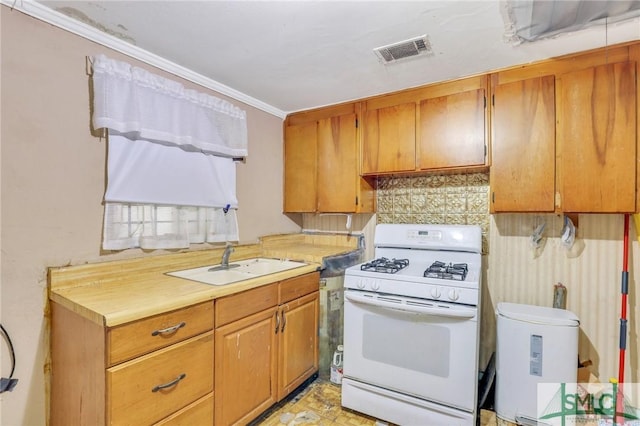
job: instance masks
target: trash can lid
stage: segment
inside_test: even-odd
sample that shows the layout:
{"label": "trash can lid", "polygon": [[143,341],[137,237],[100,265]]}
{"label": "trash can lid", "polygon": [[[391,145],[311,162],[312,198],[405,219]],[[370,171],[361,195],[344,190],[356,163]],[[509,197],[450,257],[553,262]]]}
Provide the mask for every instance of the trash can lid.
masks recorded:
{"label": "trash can lid", "polygon": [[502,302],[497,305],[496,314],[503,317],[533,323],[557,326],[579,326],[579,318],[573,312],[562,309],[522,304],[510,303]]}

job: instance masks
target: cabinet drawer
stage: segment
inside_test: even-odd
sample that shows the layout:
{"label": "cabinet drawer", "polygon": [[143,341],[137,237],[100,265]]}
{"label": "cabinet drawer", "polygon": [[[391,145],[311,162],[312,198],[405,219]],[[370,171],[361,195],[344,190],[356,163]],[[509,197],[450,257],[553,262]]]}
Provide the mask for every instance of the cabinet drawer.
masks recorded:
{"label": "cabinet drawer", "polygon": [[152,424],[183,408],[199,398],[213,391],[213,359],[214,347],[213,330],[202,335],[183,341],[128,362],[107,369],[107,401],[108,425],[131,425]]}
{"label": "cabinet drawer", "polygon": [[109,329],[107,336],[108,365],[112,366],[116,364],[150,352],[204,332],[213,329],[213,302],[207,302],[119,326]]}
{"label": "cabinet drawer", "polygon": [[215,302],[215,326],[216,328],[263,310],[276,306],[278,303],[278,283],[274,283],[218,299]]}
{"label": "cabinet drawer", "polygon": [[280,283],[280,288],[279,303],[285,303],[310,293],[319,289],[319,272],[315,272],[309,274],[285,280]]}
{"label": "cabinet drawer", "polygon": [[213,393],[211,393],[202,398],[190,405],[155,424],[154,426],[181,426],[204,425],[213,425],[214,419],[214,404]]}

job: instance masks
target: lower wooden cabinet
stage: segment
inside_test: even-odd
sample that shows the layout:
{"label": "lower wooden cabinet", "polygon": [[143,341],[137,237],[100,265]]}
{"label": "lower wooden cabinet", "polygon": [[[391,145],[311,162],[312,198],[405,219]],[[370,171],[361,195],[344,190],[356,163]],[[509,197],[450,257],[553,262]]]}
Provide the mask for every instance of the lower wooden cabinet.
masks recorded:
{"label": "lower wooden cabinet", "polygon": [[110,328],[99,325],[56,303],[51,303],[51,425],[110,425],[193,424],[190,419],[196,420],[213,418],[213,386],[214,326],[213,301],[200,304]]}
{"label": "lower wooden cabinet", "polygon": [[215,360],[215,425],[246,424],[276,402],[276,385],[275,381],[277,344],[274,329],[276,325],[275,316],[275,308],[270,308],[216,329]]}
{"label": "lower wooden cabinet", "polygon": [[214,400],[213,393],[210,393],[181,410],[155,424],[154,426],[180,426],[203,425],[214,425]]}
{"label": "lower wooden cabinet", "polygon": [[107,402],[109,423],[115,425],[143,425],[157,422],[212,391],[213,387],[213,331],[204,334],[107,369]]}
{"label": "lower wooden cabinet", "polygon": [[279,377],[278,384],[278,400],[282,399],[298,387],[308,378],[318,370],[318,347],[319,293],[317,290],[312,293],[282,305],[280,309],[281,321],[278,345],[279,360],[278,365]]}
{"label": "lower wooden cabinet", "polygon": [[286,396],[318,370],[319,273],[315,272],[216,300],[215,361],[215,425],[220,426],[248,423],[272,405]]}
{"label": "lower wooden cabinet", "polygon": [[114,327],[104,327],[54,302],[51,306],[51,425],[219,425],[246,424],[294,390],[318,370],[319,272],[314,272],[199,304]]}

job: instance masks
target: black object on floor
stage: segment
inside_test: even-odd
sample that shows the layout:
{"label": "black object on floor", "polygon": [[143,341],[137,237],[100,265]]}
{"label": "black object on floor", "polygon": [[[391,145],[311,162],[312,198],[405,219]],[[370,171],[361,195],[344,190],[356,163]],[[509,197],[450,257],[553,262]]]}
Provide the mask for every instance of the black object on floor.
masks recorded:
{"label": "black object on floor", "polygon": [[478,393],[478,413],[482,409],[486,409],[493,410],[495,393],[495,378],[496,374],[495,361],[495,351],[491,356],[488,362],[483,375],[479,382]]}

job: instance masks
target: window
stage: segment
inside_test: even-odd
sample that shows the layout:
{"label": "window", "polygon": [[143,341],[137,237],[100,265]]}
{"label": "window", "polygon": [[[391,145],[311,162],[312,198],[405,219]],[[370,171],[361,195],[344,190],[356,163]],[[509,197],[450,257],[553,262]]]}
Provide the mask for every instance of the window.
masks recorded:
{"label": "window", "polygon": [[180,83],[155,75],[126,63],[112,60],[100,54],[93,62],[94,115],[93,122],[95,128],[106,128],[108,132],[107,177],[103,242],[103,249],[118,250],[134,247],[150,248],[187,248],[190,243],[238,241],[235,157],[247,156],[246,113],[229,102],[185,88]]}
{"label": "window", "polygon": [[103,242],[103,248],[107,250],[120,250],[136,247],[147,249],[185,248],[194,243],[237,241],[238,237],[237,217],[234,209],[181,206],[162,206],[150,204],[106,203]]}

